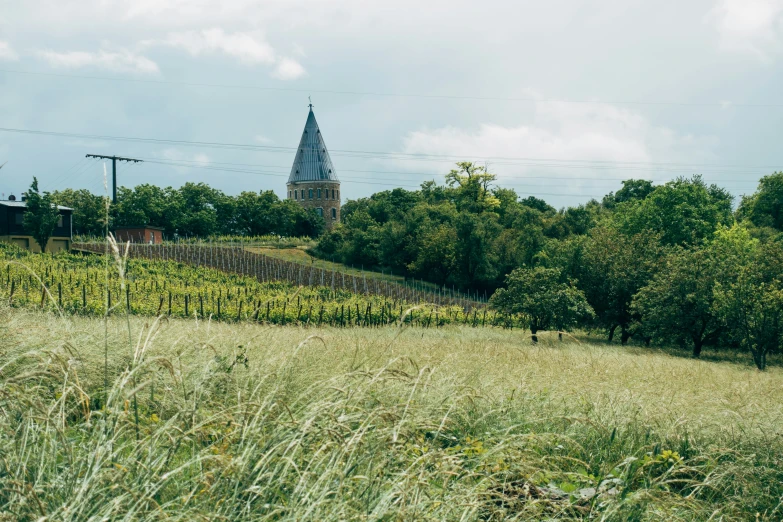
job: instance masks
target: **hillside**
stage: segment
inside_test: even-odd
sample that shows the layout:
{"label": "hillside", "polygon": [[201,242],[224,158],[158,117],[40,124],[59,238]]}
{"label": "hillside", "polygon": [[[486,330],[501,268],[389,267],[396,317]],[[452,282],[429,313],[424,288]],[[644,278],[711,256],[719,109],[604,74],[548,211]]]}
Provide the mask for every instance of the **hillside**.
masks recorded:
{"label": "hillside", "polygon": [[783,375],[778,367],[759,373],[745,364],[700,362],[648,350],[546,341],[535,347],[515,332],[450,328],[434,330],[268,328],[258,325],[114,318],[107,321],[24,312],[0,305],[3,364],[0,374],[0,408],[13,422],[0,422],[0,513],[8,520],[60,519],[289,520],[522,520],[779,520],[783,479],[780,467]]}

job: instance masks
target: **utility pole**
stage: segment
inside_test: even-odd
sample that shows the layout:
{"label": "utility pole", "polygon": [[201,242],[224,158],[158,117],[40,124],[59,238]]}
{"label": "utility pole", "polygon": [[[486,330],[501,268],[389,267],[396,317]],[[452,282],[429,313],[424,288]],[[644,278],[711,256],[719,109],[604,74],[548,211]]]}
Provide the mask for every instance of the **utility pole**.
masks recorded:
{"label": "utility pole", "polygon": [[116,161],[122,161],[138,163],[143,162],[143,160],[113,156],[98,155],[90,154],[85,155],[87,158],[108,159],[112,159],[112,202],[116,204],[117,200],[117,189],[116,166]]}

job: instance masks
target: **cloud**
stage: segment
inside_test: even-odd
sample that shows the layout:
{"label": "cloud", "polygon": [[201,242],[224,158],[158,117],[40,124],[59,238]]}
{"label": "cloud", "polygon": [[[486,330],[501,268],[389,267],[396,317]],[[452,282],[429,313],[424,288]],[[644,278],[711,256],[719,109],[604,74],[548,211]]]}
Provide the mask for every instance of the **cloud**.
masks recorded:
{"label": "cloud", "polygon": [[725,50],[754,55],[763,60],[769,60],[771,54],[780,52],[783,48],[783,0],[718,0],[715,6],[708,15],[707,19],[716,29],[720,38],[720,46]]}
{"label": "cloud", "polygon": [[14,61],[18,60],[18,55],[11,47],[7,42],[0,41],[0,60]]}
{"label": "cloud", "polygon": [[42,50],[37,52],[38,56],[48,62],[51,66],[55,67],[75,69],[76,68],[93,67],[120,72],[129,72],[151,74],[159,72],[157,64],[150,59],[127,50],[112,51],[102,50],[91,52],[76,51],[60,52],[49,50]]}
{"label": "cloud", "polygon": [[[184,50],[193,56],[221,53],[238,59],[243,62],[251,64],[274,64],[276,60],[275,50],[259,35],[241,32],[227,33],[222,29],[218,28],[206,29],[208,30],[179,32],[169,34],[167,38],[159,43]],[[150,44],[155,42],[146,42]]]}
{"label": "cloud", "polygon": [[207,30],[177,32],[169,33],[166,38],[159,40],[148,40],[141,42],[141,47],[166,46],[182,50],[195,57],[206,55],[214,55],[218,54],[231,57],[249,65],[263,65],[274,66],[271,72],[272,77],[282,80],[295,80],[307,74],[304,67],[295,59],[278,55],[273,47],[266,41],[260,32],[227,32],[220,28],[212,28]]}
{"label": "cloud", "polygon": [[[499,183],[513,187],[517,183],[530,183],[542,190],[575,194],[593,191],[590,195],[599,195],[607,191],[597,187],[597,180],[624,176],[631,177],[667,179],[686,172],[655,172],[643,163],[679,161],[694,163],[715,159],[712,151],[716,144],[713,138],[681,135],[665,127],[655,126],[638,113],[604,103],[578,104],[542,101],[537,103],[530,121],[509,126],[487,123],[471,129],[450,126],[411,132],[404,138],[402,152],[409,154],[426,154],[482,163],[488,161],[491,171],[498,174]],[[565,182],[530,177],[537,174],[570,178]],[[443,173],[443,165],[433,167]],[[408,167],[422,169],[421,164]],[[527,180],[520,181],[521,176],[528,176]]]}
{"label": "cloud", "polygon": [[272,74],[273,77],[283,80],[292,80],[300,78],[306,74],[304,67],[298,62],[290,58],[281,58],[278,62]]}
{"label": "cloud", "polygon": [[172,148],[162,150],[160,154],[161,159],[167,162],[172,162],[171,168],[180,173],[186,173],[190,171],[192,167],[200,167],[210,165],[211,159],[208,155],[201,153],[189,154],[178,149]]}
{"label": "cloud", "polygon": [[255,141],[261,144],[270,144],[274,142],[274,141],[266,136],[258,134],[254,138]]}

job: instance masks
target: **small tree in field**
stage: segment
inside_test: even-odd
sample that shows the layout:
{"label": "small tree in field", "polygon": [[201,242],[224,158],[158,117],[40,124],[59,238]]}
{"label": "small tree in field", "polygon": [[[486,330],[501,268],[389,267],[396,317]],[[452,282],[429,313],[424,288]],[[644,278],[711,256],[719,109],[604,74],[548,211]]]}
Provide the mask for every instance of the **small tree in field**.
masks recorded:
{"label": "small tree in field", "polygon": [[581,290],[561,281],[561,271],[556,268],[535,267],[537,268],[516,268],[506,278],[507,287],[497,290],[490,302],[493,307],[509,314],[521,314],[529,324],[533,342],[538,342],[537,332],[554,328],[565,330],[576,325],[580,319],[593,316],[593,311]]}
{"label": "small tree in field", "polygon": [[37,178],[34,177],[29,190],[25,193],[26,199],[26,209],[23,222],[24,230],[33,237],[38,244],[42,252],[46,252],[46,247],[50,238],[53,233],[59,218],[59,211],[51,196],[48,192],[44,192],[43,195],[39,193]]}
{"label": "small tree in field", "polygon": [[704,343],[716,340],[721,333],[722,325],[714,306],[714,292],[716,276],[714,252],[708,248],[694,248],[690,250],[681,249],[668,256],[665,265],[652,279],[648,285],[644,287],[634,296],[632,310],[640,315],[644,330],[654,337],[664,341],[672,340],[692,342],[694,357],[699,357]]}

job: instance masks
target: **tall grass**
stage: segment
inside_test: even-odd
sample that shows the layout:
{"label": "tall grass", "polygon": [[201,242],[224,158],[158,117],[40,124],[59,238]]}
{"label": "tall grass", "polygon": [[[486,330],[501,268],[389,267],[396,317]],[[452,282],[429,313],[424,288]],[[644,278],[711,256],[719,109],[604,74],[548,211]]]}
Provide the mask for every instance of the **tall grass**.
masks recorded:
{"label": "tall grass", "polygon": [[[300,329],[181,320],[107,318],[108,388],[104,390],[104,323],[102,319],[68,318],[0,306],[0,520],[581,520],[756,520],[779,520],[783,515],[783,442],[783,376],[777,367],[764,374],[736,364],[699,362],[655,352],[543,340],[535,347],[517,333],[456,328],[429,331],[380,329]],[[131,351],[128,345],[128,324],[133,332]]]}

